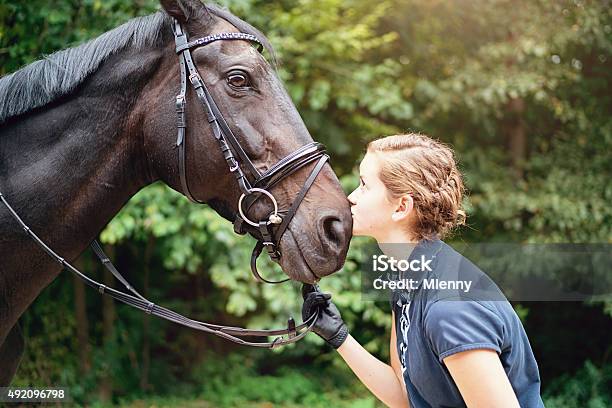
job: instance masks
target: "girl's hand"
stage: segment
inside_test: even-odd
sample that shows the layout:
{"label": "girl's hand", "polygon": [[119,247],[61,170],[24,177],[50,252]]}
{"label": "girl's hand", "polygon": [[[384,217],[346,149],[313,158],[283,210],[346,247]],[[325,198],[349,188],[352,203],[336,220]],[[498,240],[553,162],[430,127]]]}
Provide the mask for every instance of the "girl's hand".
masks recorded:
{"label": "girl's hand", "polygon": [[331,302],[331,294],[320,292],[318,286],[314,285],[305,284],[302,289],[302,294],[304,299],[304,303],[302,309],[302,317],[303,321],[307,320],[313,314],[318,313],[318,318],[312,330],[329,344],[336,349],[342,345],[348,336],[348,328],[342,319],[339,311],[335,305]]}

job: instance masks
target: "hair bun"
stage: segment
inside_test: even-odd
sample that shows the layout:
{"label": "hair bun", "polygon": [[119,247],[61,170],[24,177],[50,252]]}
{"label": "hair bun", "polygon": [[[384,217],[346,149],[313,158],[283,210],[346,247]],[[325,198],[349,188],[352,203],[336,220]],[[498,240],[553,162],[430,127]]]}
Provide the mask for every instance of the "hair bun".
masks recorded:
{"label": "hair bun", "polygon": [[467,216],[464,210],[459,209],[458,211],[457,209],[457,215],[455,224],[458,226],[465,225],[466,223]]}

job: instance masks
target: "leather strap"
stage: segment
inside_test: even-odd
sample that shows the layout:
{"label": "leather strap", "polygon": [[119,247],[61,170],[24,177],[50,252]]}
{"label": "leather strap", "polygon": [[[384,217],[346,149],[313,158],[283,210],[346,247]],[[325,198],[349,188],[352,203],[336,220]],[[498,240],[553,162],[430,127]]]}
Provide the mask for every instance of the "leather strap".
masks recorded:
{"label": "leather strap", "polygon": [[140,293],[135,290],[119,272],[112,263],[110,259],[104,252],[101,246],[97,240],[94,240],[90,246],[93,251],[96,255],[104,267],[111,272],[116,279],[123,284],[126,289],[127,289],[140,299],[147,301]]}
{"label": "leather strap", "polygon": [[[218,143],[230,170],[235,175],[242,192],[246,193],[251,189],[250,185],[227,143],[225,136],[230,140],[235,140],[236,150],[255,177],[259,177],[259,172],[250,160],[223,119],[221,114],[215,114],[213,107],[214,102],[199,75],[192,60],[189,48],[185,48],[178,55],[180,71],[180,78],[181,86],[180,91],[176,98],[176,108],[178,116],[178,132],[176,145],[178,149],[179,175],[183,192],[192,202],[205,204],[205,202],[198,200],[191,192],[188,185],[186,155],[186,127],[185,110],[187,87],[187,73],[198,98],[205,109],[208,120],[212,127],[214,136]],[[176,23],[174,27],[175,40],[178,48],[188,46],[187,38],[180,25]]]}
{"label": "leather strap", "polygon": [[257,264],[256,263],[259,256],[261,255],[264,245],[262,241],[258,241],[255,246],[252,252],[250,266],[251,264],[251,271],[253,275],[257,281],[266,283],[271,284],[278,284],[286,282],[290,280],[290,278],[286,278],[278,281],[274,281],[266,279],[267,278],[262,277],[257,268]]}
{"label": "leather strap", "polygon": [[306,195],[313,183],[327,161],[329,157],[325,155],[320,159],[301,189],[291,206],[275,234],[278,241],[270,240],[270,236],[267,225],[262,225],[262,221],[259,228],[263,238],[272,244],[266,244],[266,242],[258,241],[252,252],[250,265],[252,273],[256,280],[271,284],[277,284],[291,280],[287,278],[279,281],[272,281],[262,277],[257,268],[256,261],[262,252],[264,245],[269,253],[272,251],[278,254],[278,259],[271,254],[272,259],[278,260],[281,256],[275,246],[275,242],[280,242],[280,238],[288,227],[300,204]]}
{"label": "leather strap", "polygon": [[281,237],[287,228],[302,201],[313,184],[317,176],[322,169],[326,162],[329,158],[329,156],[325,155],[321,157],[302,187],[299,193],[294,200],[287,214],[278,228],[276,232],[276,237]]}
{"label": "leather strap", "polygon": [[[189,318],[150,301],[136,292],[133,288],[129,290],[136,294],[136,296],[109,287],[87,276],[55,252],[38,237],[24,222],[10,205],[0,191],[0,200],[6,207],[11,215],[40,248],[64,268],[69,270],[91,287],[95,289],[100,293],[111,297],[118,301],[147,313],[180,325],[218,336],[242,345],[263,348],[275,348],[280,346],[297,342],[312,330],[317,321],[318,317],[316,313],[311,316],[300,325],[296,326],[294,321],[290,317],[287,329],[260,330],[218,325]],[[104,266],[116,276],[126,287],[132,288],[112,264],[99,245],[95,243],[91,245],[95,253],[102,261]],[[266,342],[253,342],[239,338],[245,336],[263,337],[272,336],[278,336],[274,340]]]}
{"label": "leather strap", "polygon": [[[215,41],[222,40],[243,40],[252,42],[257,43],[259,47],[263,46],[257,37],[253,35],[245,33],[239,32],[232,32],[228,33],[222,33],[209,35],[192,41],[188,43],[186,42],[176,46],[176,52],[179,53],[185,50],[207,45]],[[260,53],[262,49],[260,48]]]}

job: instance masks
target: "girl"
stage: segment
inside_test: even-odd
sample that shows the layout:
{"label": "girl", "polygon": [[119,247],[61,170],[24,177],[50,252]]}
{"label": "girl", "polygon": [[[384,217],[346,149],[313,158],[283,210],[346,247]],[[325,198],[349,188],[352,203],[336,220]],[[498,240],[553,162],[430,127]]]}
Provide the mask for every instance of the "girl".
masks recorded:
{"label": "girl", "polygon": [[[374,237],[384,253],[386,246],[399,244],[412,245],[408,260],[419,260],[427,265],[426,271],[414,276],[415,285],[409,291],[392,293],[391,365],[378,360],[362,347],[350,334],[329,294],[320,293],[317,286],[304,286],[303,318],[318,310],[319,318],[314,331],[334,347],[368,389],[386,405],[394,407],[543,407],[538,368],[524,329],[512,307],[497,288],[478,268],[440,240],[465,218],[461,206],[464,190],[461,175],[457,169],[452,149],[439,142],[418,133],[386,137],[369,143],[366,154],[360,165],[360,186],[349,195],[353,220],[353,235]],[[453,278],[468,278],[474,285],[467,291],[445,291],[423,283],[429,279]],[[498,294],[495,298],[476,296],[481,292]]]}

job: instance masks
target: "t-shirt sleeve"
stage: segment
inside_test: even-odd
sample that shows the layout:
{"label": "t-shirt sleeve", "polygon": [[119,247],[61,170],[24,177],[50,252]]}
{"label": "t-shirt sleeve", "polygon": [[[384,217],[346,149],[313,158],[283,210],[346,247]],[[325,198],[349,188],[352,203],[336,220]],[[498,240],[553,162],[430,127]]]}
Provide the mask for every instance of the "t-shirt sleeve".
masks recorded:
{"label": "t-shirt sleeve", "polygon": [[438,300],[430,306],[424,317],[425,334],[428,338],[434,352],[441,362],[448,356],[464,351],[476,349],[491,349],[500,354],[503,342],[504,326],[500,317],[493,311],[476,301],[464,300]]}

